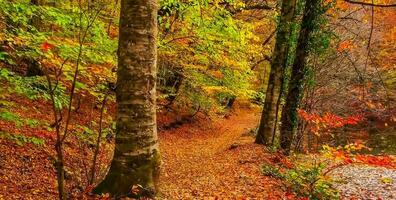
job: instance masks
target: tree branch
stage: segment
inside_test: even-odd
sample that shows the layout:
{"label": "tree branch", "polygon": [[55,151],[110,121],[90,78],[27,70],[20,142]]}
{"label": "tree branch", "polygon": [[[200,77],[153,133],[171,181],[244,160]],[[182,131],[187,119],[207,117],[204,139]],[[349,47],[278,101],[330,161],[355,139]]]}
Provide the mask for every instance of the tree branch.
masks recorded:
{"label": "tree branch", "polygon": [[367,6],[380,7],[387,8],[392,7],[396,7],[396,4],[376,4],[372,3],[362,2],[351,0],[343,0],[346,2],[351,4],[355,4]]}
{"label": "tree branch", "polygon": [[232,14],[235,14],[244,10],[271,10],[275,8],[276,6],[275,7],[271,6],[266,3],[256,3],[248,5],[246,5],[242,8],[235,8],[232,6],[227,2],[220,2],[222,3],[218,3],[218,5],[221,5]]}

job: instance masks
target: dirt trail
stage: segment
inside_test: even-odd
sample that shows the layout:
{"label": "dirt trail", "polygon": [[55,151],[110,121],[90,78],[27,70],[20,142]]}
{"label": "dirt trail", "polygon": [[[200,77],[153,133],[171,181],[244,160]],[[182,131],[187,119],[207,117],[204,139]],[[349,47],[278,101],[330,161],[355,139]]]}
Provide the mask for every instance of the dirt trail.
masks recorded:
{"label": "dirt trail", "polygon": [[[276,189],[274,189],[274,181],[260,174],[260,165],[267,160],[269,156],[262,147],[253,143],[253,138],[247,134],[252,128],[257,127],[259,116],[259,112],[250,110],[245,110],[233,115],[227,119],[220,119],[210,124],[206,123],[187,124],[177,129],[165,131],[160,133],[161,147],[163,158],[162,174],[160,183],[162,193],[160,198],[165,199],[209,199],[217,197],[231,199],[268,199],[270,194],[273,197],[277,195]],[[234,142],[239,143],[238,147],[234,149],[229,149]]]}

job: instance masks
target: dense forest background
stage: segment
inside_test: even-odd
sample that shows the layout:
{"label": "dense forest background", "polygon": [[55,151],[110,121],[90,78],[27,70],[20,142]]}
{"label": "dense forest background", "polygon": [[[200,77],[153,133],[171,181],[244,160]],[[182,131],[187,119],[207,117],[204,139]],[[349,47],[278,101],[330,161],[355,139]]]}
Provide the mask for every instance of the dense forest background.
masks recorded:
{"label": "dense forest background", "polygon": [[[396,179],[394,156],[396,152],[396,4],[390,0],[361,1],[345,0],[294,0],[290,1],[254,0],[179,0],[140,1],[142,5],[157,5],[155,16],[149,15],[157,23],[146,30],[142,20],[147,14],[120,14],[128,5],[139,1],[115,0],[0,0],[0,199],[72,199],[109,198],[112,193],[92,195],[93,190],[105,178],[110,166],[114,166],[113,153],[120,140],[120,111],[127,108],[122,107],[120,91],[133,91],[135,96],[151,93],[148,84],[156,85],[156,103],[149,103],[151,110],[140,108],[139,112],[152,113],[145,117],[158,127],[159,146],[158,161],[160,177],[146,182],[156,182],[158,199],[201,199],[205,198],[258,199],[364,199],[371,195],[387,199],[395,199]],[[333,171],[355,162],[382,168],[374,174],[385,174],[381,179],[383,184],[391,185],[389,190],[374,187],[373,194],[347,192],[336,186],[328,175]],[[143,34],[155,35],[155,42],[140,43],[134,48],[124,42],[133,40],[127,36],[132,25]],[[154,73],[152,80],[142,83],[132,70],[123,71],[123,66],[140,58],[148,58],[141,60],[141,73]],[[127,186],[128,193],[117,197],[131,197],[152,196],[152,190],[137,181]],[[127,139],[138,146],[145,142],[157,142],[156,136]],[[131,20],[131,26],[120,24],[120,19]],[[362,176],[369,176],[370,172],[356,171]],[[155,67],[149,58],[157,55]],[[346,168],[348,172],[367,169]],[[156,68],[145,68],[143,62]],[[130,81],[120,82],[120,76]]]}

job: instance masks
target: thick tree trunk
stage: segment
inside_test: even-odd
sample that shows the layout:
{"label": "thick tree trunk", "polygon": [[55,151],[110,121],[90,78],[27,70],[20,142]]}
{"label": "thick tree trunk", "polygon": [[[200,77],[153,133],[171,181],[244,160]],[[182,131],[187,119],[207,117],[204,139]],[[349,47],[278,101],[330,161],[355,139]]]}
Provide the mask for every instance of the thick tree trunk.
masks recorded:
{"label": "thick tree trunk", "polygon": [[156,120],[156,105],[155,101],[156,89],[156,70],[157,54],[156,50],[157,28],[157,0],[121,0],[121,8],[119,36],[118,64],[116,97],[118,108],[117,117],[116,143],[114,157],[109,171],[106,177],[94,190],[95,193],[109,193],[114,197],[129,196],[134,197],[149,196],[153,196],[155,192],[156,181],[158,177],[160,158],[157,139]]}
{"label": "thick tree trunk", "polygon": [[278,26],[278,32],[277,32],[275,48],[271,65],[271,69],[266,93],[266,97],[257,136],[256,139],[256,143],[267,145],[271,144],[272,137],[276,124],[276,119],[277,103],[282,93],[281,89],[284,75],[284,70],[287,64],[289,39],[292,30],[291,26],[294,17],[296,0],[283,0],[282,4],[280,20]]}
{"label": "thick tree trunk", "polygon": [[281,147],[285,154],[289,154],[292,142],[297,126],[298,120],[297,115],[297,111],[303,91],[303,87],[305,70],[306,59],[308,55],[309,51],[309,40],[312,32],[314,28],[314,22],[317,16],[318,11],[319,13],[320,0],[306,0],[306,4],[304,9],[304,13],[296,50],[296,57],[293,64],[292,71],[291,79],[288,86],[288,93],[286,99],[286,103],[282,111],[281,139]]}

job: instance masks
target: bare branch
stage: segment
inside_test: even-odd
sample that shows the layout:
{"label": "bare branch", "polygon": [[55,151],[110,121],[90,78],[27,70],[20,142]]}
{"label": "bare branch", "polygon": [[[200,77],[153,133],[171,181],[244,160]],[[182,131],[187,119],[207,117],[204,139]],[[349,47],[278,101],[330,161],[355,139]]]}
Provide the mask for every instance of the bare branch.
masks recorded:
{"label": "bare branch", "polygon": [[343,0],[346,2],[352,4],[356,4],[366,6],[381,7],[383,8],[396,7],[396,4],[377,4],[364,2],[349,0]]}

